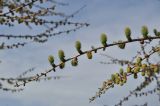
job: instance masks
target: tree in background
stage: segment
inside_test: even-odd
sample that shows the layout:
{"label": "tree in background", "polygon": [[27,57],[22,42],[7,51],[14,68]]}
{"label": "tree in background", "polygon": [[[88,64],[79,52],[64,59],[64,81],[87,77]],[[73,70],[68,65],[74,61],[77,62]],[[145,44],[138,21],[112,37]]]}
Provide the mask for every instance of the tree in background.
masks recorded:
{"label": "tree in background", "polygon": [[[68,34],[77,30],[81,28],[89,25],[88,23],[76,22],[72,21],[75,15],[79,13],[85,6],[82,7],[76,11],[75,11],[71,14],[63,13],[65,12],[61,12],[56,8],[61,8],[68,5],[67,3],[63,3],[52,0],[0,0],[0,23],[1,27],[7,28],[11,29],[18,26],[27,27],[32,30],[36,27],[43,29],[41,32],[36,33],[33,35],[28,32],[28,34],[24,34],[21,32],[19,32],[23,34],[10,33],[7,32],[3,33],[0,30],[0,37],[1,41],[0,48],[2,50],[9,49],[13,49],[25,46],[27,44],[33,43],[34,42],[38,44],[39,43],[43,43],[47,42],[47,40],[54,36],[56,36],[64,34]],[[26,78],[21,78],[29,72],[33,71],[34,69],[35,68],[31,68],[18,76],[17,78],[0,78],[1,80],[13,85],[16,81],[20,82],[22,81],[29,80],[33,77]],[[1,89],[5,91],[10,91],[14,92],[24,90],[22,89],[12,89],[1,86],[4,85],[0,83],[0,89]],[[48,77],[46,78],[41,78],[44,79],[51,79],[52,77]],[[52,78],[58,79],[56,78],[61,76],[57,76]]]}
{"label": "tree in background", "polygon": [[[14,40],[15,38],[17,43],[15,43],[11,45],[7,45],[6,42],[2,42],[1,45],[1,49],[7,49],[18,48],[19,46],[23,46],[29,43],[33,42],[42,43],[46,42],[50,37],[63,34],[66,33],[68,34],[69,33],[77,30],[85,26],[87,26],[90,24],[84,23],[74,22],[70,21],[77,13],[85,7],[86,6],[84,6],[78,10],[73,13],[69,15],[65,13],[61,12],[58,12],[58,10],[56,10],[57,6],[61,7],[62,6],[66,6],[67,4],[54,1],[55,0],[1,0],[0,3],[0,22],[1,26],[15,27],[17,24],[21,24],[26,25],[28,28],[33,29],[31,28],[35,26],[38,27],[42,27],[46,28],[40,33],[38,33],[34,35],[26,34],[27,35],[19,34],[21,35],[13,34],[5,34],[1,33],[0,35],[1,39],[8,39],[8,41]],[[21,40],[22,38],[25,42],[21,43],[17,41]],[[32,41],[30,42],[26,42],[28,41]]]}

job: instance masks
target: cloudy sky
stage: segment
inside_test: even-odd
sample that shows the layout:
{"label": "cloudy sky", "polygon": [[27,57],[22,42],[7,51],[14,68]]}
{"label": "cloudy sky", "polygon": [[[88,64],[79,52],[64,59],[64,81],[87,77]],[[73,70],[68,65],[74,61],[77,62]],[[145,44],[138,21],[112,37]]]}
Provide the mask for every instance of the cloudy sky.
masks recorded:
{"label": "cloudy sky", "polygon": [[[88,50],[93,45],[96,47],[100,46],[99,35],[104,32],[108,35],[108,42],[112,43],[111,42],[125,39],[123,31],[126,26],[130,26],[132,30],[134,39],[140,36],[140,29],[142,25],[147,25],[150,30],[150,35],[153,28],[160,28],[160,16],[159,12],[160,8],[160,0],[60,0],[60,1],[69,3],[69,6],[65,6],[58,9],[67,13],[71,13],[85,5],[88,5],[75,16],[73,20],[80,22],[87,22],[91,25],[89,27],[81,29],[68,35],[58,36],[52,37],[48,42],[44,44],[40,44],[32,43],[22,48],[17,49],[0,51],[0,60],[2,60],[0,71],[0,77],[16,77],[17,74],[22,72],[32,67],[36,67],[35,73],[41,72],[46,70],[50,68],[47,58],[51,54],[57,57],[57,53],[59,49],[63,49],[65,51],[66,57],[70,57],[76,55],[77,53],[74,47],[75,40],[80,40],[82,44],[82,50]],[[140,77],[137,81],[130,77],[127,84],[122,87],[116,87],[110,90],[100,98],[96,99],[93,103],[89,103],[89,98],[93,96],[101,85],[103,81],[108,79],[113,72],[119,71],[120,65],[103,65],[98,62],[103,61],[110,61],[105,57],[104,57],[99,54],[93,55],[93,60],[87,60],[85,55],[79,58],[79,63],[78,67],[71,67],[70,63],[66,63],[66,68],[62,70],[58,69],[56,73],[51,73],[48,75],[53,76],[59,75],[66,76],[70,76],[67,78],[63,78],[59,80],[43,81],[39,83],[34,82],[27,84],[24,91],[19,93],[13,93],[0,91],[0,106],[67,106],[101,106],[105,105],[112,106],[116,103],[118,103],[121,98],[128,94],[130,90],[132,90],[144,80]],[[126,50],[121,50],[116,47],[109,48],[104,52],[100,52],[122,59],[132,59],[136,52],[140,48],[137,43],[127,45]],[[131,106],[135,104],[143,104],[148,101],[149,106],[159,106],[158,98],[157,94],[142,98],[137,98],[132,97],[124,106]],[[3,33],[26,33],[30,30],[26,27],[19,29],[18,25],[16,28],[11,29],[2,27],[0,30]],[[40,31],[41,29],[36,28],[29,33],[34,33]],[[155,88],[155,83],[154,82],[149,88]],[[56,58],[56,62],[58,63],[58,58]]]}

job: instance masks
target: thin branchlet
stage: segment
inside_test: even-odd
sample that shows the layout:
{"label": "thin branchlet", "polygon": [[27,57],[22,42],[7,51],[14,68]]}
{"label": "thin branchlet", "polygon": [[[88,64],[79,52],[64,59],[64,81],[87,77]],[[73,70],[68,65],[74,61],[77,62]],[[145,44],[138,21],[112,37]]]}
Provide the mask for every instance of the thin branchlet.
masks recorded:
{"label": "thin branchlet", "polygon": [[[123,43],[127,44],[128,43],[135,42],[139,42],[143,40],[145,41],[146,40],[150,40],[148,39],[154,40],[155,39],[159,39],[160,37],[154,36],[152,37],[144,38],[132,39],[132,41],[127,41],[129,40],[125,41],[124,41],[120,43],[119,42],[115,43],[108,44],[105,46],[106,48],[109,47],[115,46],[120,44]],[[27,83],[28,83],[32,81],[36,80],[41,77],[43,76],[47,76],[46,75],[54,70],[54,72],[56,72],[55,69],[61,65],[62,63],[55,65],[54,67],[44,72],[45,73],[38,74],[29,81],[24,82]],[[104,48],[105,47],[103,46],[99,47],[89,50],[85,51],[83,51],[83,53],[77,55],[67,59],[65,59],[65,62],[71,61],[72,59],[77,58],[78,60],[78,56],[79,57],[88,53],[88,52],[92,52],[100,50]],[[155,53],[156,52],[158,51],[153,51],[155,52],[152,52],[149,56]],[[24,85],[23,82],[22,84],[18,84],[18,86],[23,85]],[[15,86],[17,86],[16,84]]]}

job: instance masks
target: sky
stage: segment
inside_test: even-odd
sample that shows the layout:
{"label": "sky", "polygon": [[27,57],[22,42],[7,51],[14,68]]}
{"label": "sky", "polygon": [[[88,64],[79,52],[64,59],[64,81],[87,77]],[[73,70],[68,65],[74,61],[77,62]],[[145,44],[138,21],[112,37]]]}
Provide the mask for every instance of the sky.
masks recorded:
{"label": "sky", "polygon": [[[69,5],[58,9],[67,13],[71,13],[85,5],[88,5],[76,15],[73,20],[80,22],[86,22],[90,24],[88,28],[85,27],[75,32],[73,32],[68,35],[64,34],[61,36],[57,36],[53,37],[43,44],[39,44],[33,43],[29,44],[22,48],[10,50],[6,50],[0,51],[0,60],[2,61],[0,69],[0,77],[9,77],[13,76],[16,77],[16,75],[32,67],[36,67],[35,73],[40,73],[52,67],[49,64],[47,59],[49,55],[54,55],[56,58],[56,62],[58,63],[58,57],[57,53],[59,49],[63,49],[65,51],[66,57],[70,57],[76,55],[77,53],[74,47],[75,41],[80,40],[82,44],[82,50],[88,50],[92,46],[98,47],[100,44],[99,38],[101,33],[106,33],[108,38],[108,42],[111,43],[118,40],[125,40],[124,31],[124,27],[129,26],[132,30],[133,39],[139,37],[140,33],[141,26],[147,25],[150,31],[150,34],[153,34],[151,29],[155,28],[160,29],[160,16],[159,12],[160,6],[160,0],[60,0],[60,1],[69,3]],[[121,66],[117,65],[106,65],[100,64],[100,61],[110,61],[105,57],[101,56],[100,53],[105,53],[111,56],[121,59],[132,59],[132,58],[140,48],[137,43],[127,45],[126,50],[121,50],[116,47],[108,48],[105,52],[101,51],[101,52],[97,54],[93,55],[93,59],[91,60],[86,59],[86,55],[79,58],[79,65],[76,67],[72,67],[68,62],[63,70],[58,69],[56,73],[51,73],[48,75],[53,76],[59,75],[66,76],[71,76],[68,78],[63,78],[59,80],[43,81],[39,83],[34,82],[30,83],[25,87],[24,91],[17,93],[13,93],[1,91],[0,100],[0,106],[67,106],[103,106],[105,105],[110,106],[114,106],[114,104],[118,103],[120,99],[126,95],[143,81],[142,77],[137,80],[132,79],[134,78],[129,78],[128,83],[121,87],[116,87],[112,89],[105,93],[102,97],[97,99],[91,103],[89,103],[89,98],[93,96],[97,92],[103,81],[109,79],[111,74],[118,71]],[[147,97],[142,98],[138,98],[132,97],[128,102],[124,103],[124,106],[132,106],[136,104],[143,104],[148,101],[148,106],[157,106],[160,104],[158,101],[158,96],[155,94]],[[18,26],[15,28],[0,28],[0,33],[35,33],[41,31],[38,27],[32,30]],[[155,82],[149,86],[148,90],[155,87]]]}

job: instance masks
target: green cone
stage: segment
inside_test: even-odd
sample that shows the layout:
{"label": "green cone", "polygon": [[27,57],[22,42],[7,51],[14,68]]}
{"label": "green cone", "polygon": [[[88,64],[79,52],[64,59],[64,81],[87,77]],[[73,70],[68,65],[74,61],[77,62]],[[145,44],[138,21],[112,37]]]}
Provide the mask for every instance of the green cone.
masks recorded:
{"label": "green cone", "polygon": [[101,39],[101,43],[104,47],[105,46],[107,45],[106,41],[107,43],[107,35],[104,33],[102,33],[101,36],[100,41]]}
{"label": "green cone", "polygon": [[149,34],[147,26],[142,26],[141,33],[145,39],[148,38],[148,32]]}
{"label": "green cone", "polygon": [[129,41],[133,40],[131,38],[131,31],[129,27],[126,27],[125,30],[125,35],[128,41]]}
{"label": "green cone", "polygon": [[59,50],[58,53],[59,59],[63,62],[65,62],[65,58],[64,60],[65,56],[65,55],[63,50]]}

